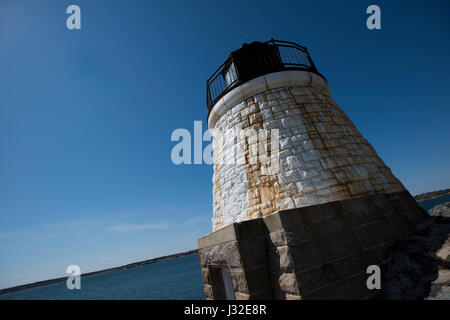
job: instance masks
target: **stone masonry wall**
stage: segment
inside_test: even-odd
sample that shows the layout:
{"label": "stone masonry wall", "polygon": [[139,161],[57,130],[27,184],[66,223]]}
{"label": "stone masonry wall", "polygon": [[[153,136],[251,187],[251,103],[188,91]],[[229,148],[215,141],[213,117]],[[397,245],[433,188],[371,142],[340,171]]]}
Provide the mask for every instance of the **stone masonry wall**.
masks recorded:
{"label": "stone masonry wall", "polygon": [[[218,292],[222,286],[220,279],[213,279],[211,273],[214,267],[222,266],[230,270],[232,286],[236,299],[304,299],[308,300],[337,299],[368,299],[378,297],[382,290],[368,290],[366,283],[369,276],[366,272],[368,265],[379,265],[382,275],[389,272],[385,254],[388,248],[394,244],[396,240],[407,234],[423,217],[423,212],[408,191],[391,194],[377,194],[277,212],[264,218],[255,219],[233,224],[211,233],[199,239],[199,253],[202,267],[205,295],[207,299],[224,299]],[[385,288],[387,284],[381,283],[381,289]]]}
{"label": "stone masonry wall", "polygon": [[234,295],[237,300],[262,299],[271,299],[269,276],[269,263],[267,259],[266,234],[265,228],[261,219],[256,219],[242,222],[238,224],[232,224],[217,231],[209,234],[204,237],[198,239],[200,260],[202,268],[202,273],[204,284],[204,291],[206,299],[224,299],[222,281],[221,277],[212,277],[213,270],[222,267],[229,269]]}
{"label": "stone masonry wall", "polygon": [[[215,130],[213,145],[214,155],[214,163],[213,192],[214,200],[213,231],[232,223],[267,216],[279,210],[290,209],[377,193],[390,193],[406,190],[394,176],[367,140],[363,138],[355,126],[333,99],[326,83],[321,77],[304,71],[296,71],[296,77],[304,78],[303,85],[298,85],[302,81],[297,81],[295,85],[286,85],[275,88],[270,88],[244,96],[215,121],[211,129]],[[225,136],[227,129],[234,128],[246,130],[279,129],[280,136],[279,157],[279,171],[263,164],[251,164],[249,157],[251,148],[258,148],[256,137],[249,137],[238,145],[238,150],[233,149],[235,144]],[[236,155],[237,163],[224,163],[223,159],[228,152]],[[292,73],[281,72],[277,77],[292,76]]]}
{"label": "stone masonry wall", "polygon": [[[382,274],[388,272],[385,259],[386,250],[398,239],[409,232],[415,224],[423,218],[422,211],[408,192],[387,195],[377,194],[285,211],[264,218],[268,234],[268,251],[270,266],[271,291],[274,299],[303,299],[307,300],[338,299],[367,299],[377,297],[382,291],[368,289],[366,282],[369,276],[366,271],[369,265],[379,265]],[[381,289],[386,286],[382,282]]]}

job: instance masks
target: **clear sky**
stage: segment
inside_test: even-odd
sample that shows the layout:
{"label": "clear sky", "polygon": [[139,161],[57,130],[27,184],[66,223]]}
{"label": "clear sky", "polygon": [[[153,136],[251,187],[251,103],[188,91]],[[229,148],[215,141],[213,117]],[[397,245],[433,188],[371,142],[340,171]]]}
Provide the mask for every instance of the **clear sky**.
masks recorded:
{"label": "clear sky", "polygon": [[[211,231],[212,203],[212,165],[176,165],[171,162],[170,151],[176,143],[170,141],[171,132],[179,127],[193,131],[194,120],[201,120],[206,130],[205,81],[234,49],[238,49],[242,42],[263,41],[272,38],[297,42],[308,47],[319,70],[327,79],[335,99],[396,175],[413,194],[450,187],[450,126],[450,4],[447,0],[421,1],[210,1],[0,0],[0,288],[65,275],[67,265],[78,264],[82,273],[197,248],[197,238]],[[81,7],[81,30],[67,30],[66,25],[66,7],[75,3]],[[375,3],[381,7],[381,30],[367,30],[366,25],[366,7]]]}

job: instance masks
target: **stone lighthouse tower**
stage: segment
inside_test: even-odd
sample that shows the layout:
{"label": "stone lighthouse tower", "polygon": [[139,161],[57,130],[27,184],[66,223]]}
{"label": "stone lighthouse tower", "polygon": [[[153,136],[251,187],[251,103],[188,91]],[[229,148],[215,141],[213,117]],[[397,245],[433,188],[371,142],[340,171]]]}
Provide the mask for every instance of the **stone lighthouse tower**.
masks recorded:
{"label": "stone lighthouse tower", "polygon": [[246,44],[232,53],[207,82],[208,125],[213,135],[214,175],[212,232],[198,240],[206,298],[211,299],[360,299],[373,297],[377,291],[367,289],[367,266],[376,265],[383,269],[383,257],[387,248],[422,218],[422,212],[413,198],[334,100],[325,77],[318,72],[306,48],[290,42],[271,40],[265,43],[257,42]]}

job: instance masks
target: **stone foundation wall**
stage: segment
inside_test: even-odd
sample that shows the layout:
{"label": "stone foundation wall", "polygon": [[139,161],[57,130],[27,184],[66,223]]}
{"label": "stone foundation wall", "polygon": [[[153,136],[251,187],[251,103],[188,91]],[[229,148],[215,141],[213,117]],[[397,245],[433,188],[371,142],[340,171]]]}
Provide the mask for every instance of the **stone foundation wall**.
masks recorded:
{"label": "stone foundation wall", "polygon": [[[214,156],[214,203],[213,230],[217,230],[232,223],[267,216],[277,211],[295,208],[378,193],[392,193],[406,190],[394,176],[373,148],[333,99],[327,84],[320,76],[303,71],[285,71],[267,75],[254,79],[231,91],[216,103],[209,117],[209,126],[215,133],[213,142]],[[249,137],[239,143],[236,151],[234,142],[225,136],[228,129],[258,130],[263,129],[279,129],[280,136],[279,157],[279,170],[264,164],[251,164],[252,150],[258,150],[257,137]],[[237,163],[227,163],[223,161],[230,152],[236,155]]]}
{"label": "stone foundation wall", "polygon": [[233,289],[236,299],[368,299],[378,294],[377,290],[368,290],[366,284],[367,276],[366,271],[367,267],[374,264],[380,266],[382,274],[385,270],[384,255],[388,247],[394,244],[395,240],[407,234],[415,224],[423,218],[423,212],[409,193],[406,191],[392,194],[377,194],[293,209],[280,211],[266,217],[233,224],[199,239],[199,248],[206,299],[217,299],[213,288],[221,286],[220,281],[214,283],[209,276],[211,268],[222,266],[230,270]]}
{"label": "stone foundation wall", "polygon": [[221,283],[215,283],[211,277],[211,269],[223,267],[227,268],[230,272],[234,294],[237,300],[260,299],[271,299],[269,283],[269,266],[267,254],[266,241],[266,234],[264,225],[261,219],[257,219],[230,225],[216,232],[214,232],[198,240],[205,295],[206,299],[218,299],[214,294],[214,287],[222,287]]}

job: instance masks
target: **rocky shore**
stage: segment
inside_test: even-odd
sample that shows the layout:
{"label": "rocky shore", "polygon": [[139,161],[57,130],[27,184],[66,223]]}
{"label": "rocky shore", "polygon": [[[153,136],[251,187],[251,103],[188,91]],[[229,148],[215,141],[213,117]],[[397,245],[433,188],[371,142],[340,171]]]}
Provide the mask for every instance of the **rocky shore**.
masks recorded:
{"label": "rocky shore", "polygon": [[450,189],[442,189],[444,190],[439,190],[426,193],[424,193],[414,196],[415,200],[418,202],[419,202],[423,201],[440,197],[447,195],[450,195]]}
{"label": "rocky shore", "polygon": [[436,206],[428,211],[428,214],[421,223],[417,225],[413,233],[409,236],[397,242],[387,253],[387,262],[381,269],[386,270],[382,277],[383,288],[381,298],[391,300],[416,300],[420,299],[431,300],[450,300],[450,202]]}
{"label": "rocky shore", "polygon": [[441,217],[450,218],[450,202],[447,202],[436,206],[428,211],[428,214],[434,217]]}

